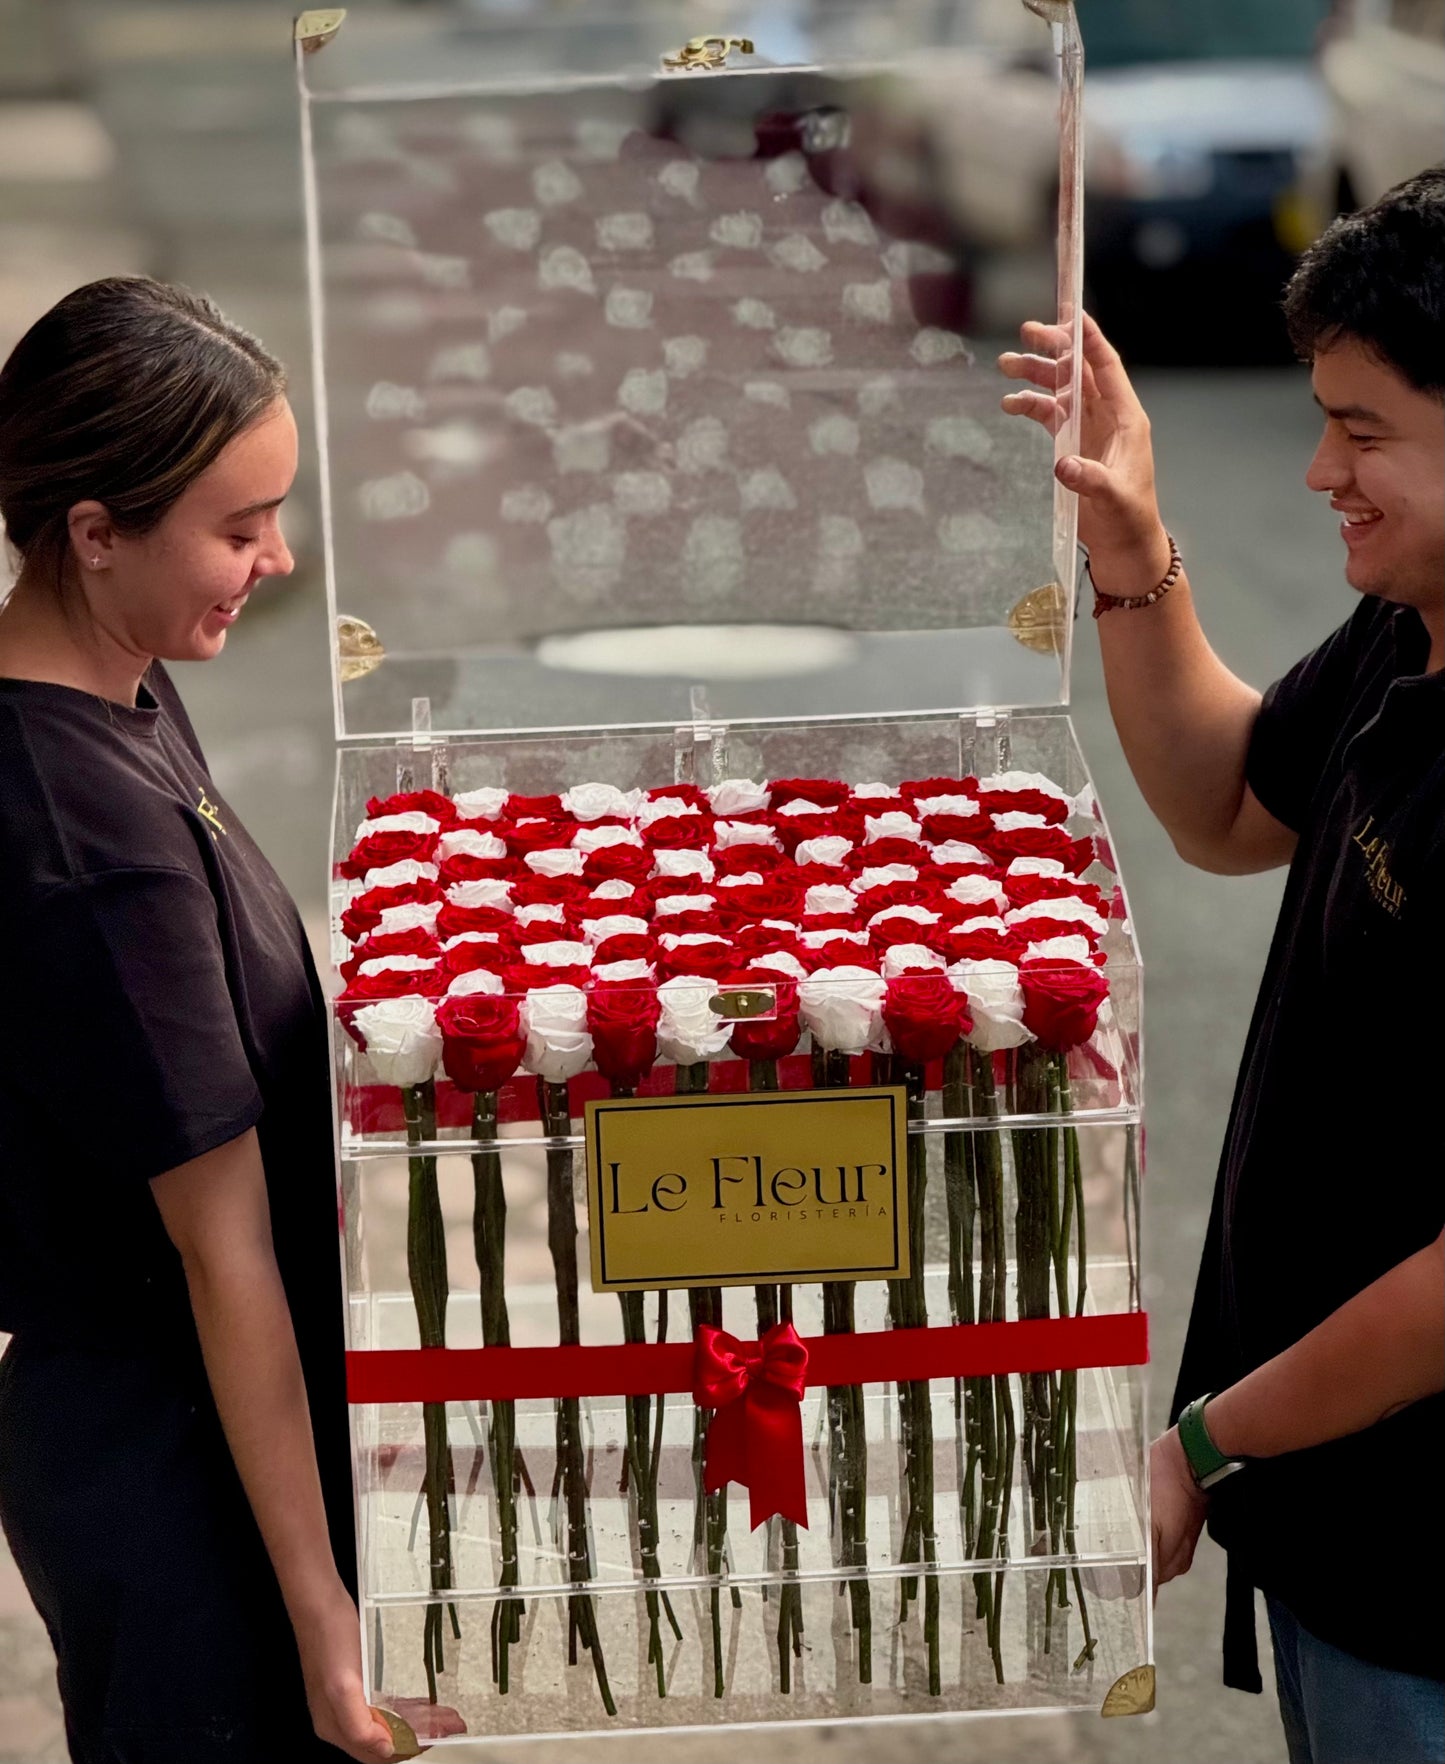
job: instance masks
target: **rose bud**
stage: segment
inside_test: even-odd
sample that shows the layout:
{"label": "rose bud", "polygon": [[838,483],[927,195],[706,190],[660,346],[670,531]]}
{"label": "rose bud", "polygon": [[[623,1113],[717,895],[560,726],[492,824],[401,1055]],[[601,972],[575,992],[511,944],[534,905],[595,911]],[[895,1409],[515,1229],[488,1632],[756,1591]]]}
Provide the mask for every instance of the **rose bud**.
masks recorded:
{"label": "rose bud", "polygon": [[956,795],[975,796],[977,791],[977,780],[972,778],[959,779],[943,777],[933,777],[924,779],[903,781],[898,787],[899,794],[912,800],[940,795]]}
{"label": "rose bud", "polygon": [[437,1007],[436,1022],[442,1037],[442,1062],[447,1075],[459,1088],[476,1094],[498,1091],[517,1072],[525,1047],[525,1037],[521,1029],[519,1005],[514,998],[488,991],[458,989],[449,993]]}
{"label": "rose bud", "polygon": [[726,1050],[732,1027],[713,1010],[711,1002],[718,989],[713,977],[688,972],[662,981],[657,990],[659,1004],[658,1043],[662,1055],[676,1065],[690,1065],[715,1059]]}
{"label": "rose bud", "polygon": [[817,970],[799,984],[798,992],[801,1020],[823,1050],[856,1055],[869,1048],[881,1048],[883,1041],[882,1006],[887,986],[881,975],[858,964],[846,964]]}
{"label": "rose bud", "polygon": [[494,820],[503,816],[507,808],[509,794],[507,790],[495,787],[482,787],[468,792],[455,793],[451,799],[458,817],[462,820]]}
{"label": "rose bud", "polygon": [[586,1030],[587,1002],[585,993],[578,985],[546,981],[546,970],[538,970],[538,977],[545,982],[527,991],[519,1009],[519,1021],[526,1039],[523,1061],[524,1068],[551,1083],[563,1083],[583,1070],[592,1058],[592,1040]]}
{"label": "rose bud", "polygon": [[345,1024],[367,1056],[379,1082],[405,1088],[422,1084],[433,1076],[442,1052],[442,1037],[436,1025],[435,1006],[422,996],[391,996],[360,1006]]}
{"label": "rose bud", "polygon": [[1043,774],[1013,771],[985,777],[979,781],[978,794],[980,805],[985,811],[996,814],[1011,811],[1035,814],[1051,824],[1060,824],[1068,819],[1073,809],[1072,798]]}
{"label": "rose bud", "polygon": [[429,817],[443,827],[449,826],[459,818],[457,807],[452,799],[433,790],[423,790],[397,793],[385,798],[373,797],[368,801],[366,809],[368,819],[373,820],[409,813],[419,813]]}
{"label": "rose bud", "polygon": [[826,779],[792,778],[788,779],[770,779],[768,786],[771,793],[771,807],[775,814],[787,804],[797,799],[802,799],[817,805],[820,809],[837,809],[847,803],[852,793],[850,786],[842,781]]}
{"label": "rose bud", "polygon": [[888,981],[882,1005],[883,1021],[895,1051],[912,1064],[922,1065],[945,1056],[972,1027],[965,996],[956,990],[944,972],[909,974]]}
{"label": "rose bud", "polygon": [[1008,961],[963,958],[948,969],[950,979],[965,992],[974,1023],[968,1034],[970,1044],[985,1054],[1018,1047],[1034,1038],[1023,1021],[1024,1000],[1017,967]]}
{"label": "rose bud", "polygon": [[634,1089],[651,1069],[658,1055],[657,1031],[662,1008],[655,990],[648,985],[597,983],[588,991],[586,1022],[593,1044],[593,1060],[598,1070],[617,1088]]}
{"label": "rose bud", "polygon": [[1108,993],[1107,981],[1098,969],[1085,962],[1034,957],[1025,959],[1019,966],[1019,979],[1024,997],[1024,1023],[1044,1047],[1062,1053],[1089,1040],[1094,1033],[1100,1009]]}

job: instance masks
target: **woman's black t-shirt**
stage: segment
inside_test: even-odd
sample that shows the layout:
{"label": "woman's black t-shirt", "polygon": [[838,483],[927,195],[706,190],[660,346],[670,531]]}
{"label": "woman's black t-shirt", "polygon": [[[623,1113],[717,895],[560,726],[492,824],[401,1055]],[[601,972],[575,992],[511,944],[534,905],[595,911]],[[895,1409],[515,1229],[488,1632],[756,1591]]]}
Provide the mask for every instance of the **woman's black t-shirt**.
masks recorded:
{"label": "woman's black t-shirt", "polygon": [[304,1369],[334,1548],[344,1577],[354,1584],[354,1549],[325,1005],[298,914],[279,879],[215,788],[187,715],[164,668],[152,665],[133,709],[60,685],[0,678],[0,925],[4,925],[6,1009],[0,1010],[0,1329],[22,1338],[160,1353],[199,1363],[181,1260],[165,1233],[148,1180],[256,1128],[263,1154],[275,1249]]}

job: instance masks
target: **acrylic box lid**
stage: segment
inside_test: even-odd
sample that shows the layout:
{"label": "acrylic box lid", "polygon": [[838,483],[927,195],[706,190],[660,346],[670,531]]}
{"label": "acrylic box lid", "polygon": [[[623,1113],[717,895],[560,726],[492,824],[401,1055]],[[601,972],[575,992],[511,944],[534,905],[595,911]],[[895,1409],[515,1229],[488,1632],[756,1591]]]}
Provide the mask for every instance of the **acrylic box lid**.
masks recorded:
{"label": "acrylic box lid", "polygon": [[1052,478],[1053,457],[1074,439],[1002,414],[996,357],[1021,309],[1078,320],[1080,40],[1066,0],[957,0],[883,8],[833,0],[700,10],[692,0],[613,0],[604,9],[538,0],[462,0],[380,16],[304,13],[297,26],[328,591],[336,628],[337,735],[356,739],[405,732],[424,698],[435,730],[530,730],[905,713],[1066,702],[1075,567],[1073,503]]}

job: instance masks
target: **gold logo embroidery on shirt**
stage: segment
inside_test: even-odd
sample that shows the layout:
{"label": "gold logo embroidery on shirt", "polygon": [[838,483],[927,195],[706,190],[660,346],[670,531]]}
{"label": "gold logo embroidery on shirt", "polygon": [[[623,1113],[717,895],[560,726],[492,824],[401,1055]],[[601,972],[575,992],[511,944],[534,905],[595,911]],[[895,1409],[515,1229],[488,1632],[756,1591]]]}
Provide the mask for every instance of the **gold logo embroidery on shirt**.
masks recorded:
{"label": "gold logo embroidery on shirt", "polygon": [[1353,836],[1353,843],[1363,854],[1367,867],[1367,881],[1375,901],[1394,918],[1399,916],[1405,900],[1404,888],[1394,879],[1389,867],[1391,845],[1379,833],[1372,833],[1375,818],[1369,815],[1364,826]]}
{"label": "gold logo embroidery on shirt", "polygon": [[226,835],[227,831],[221,820],[218,805],[212,803],[203,788],[198,791],[199,799],[197,812],[208,824],[212,831],[213,840],[217,834]]}

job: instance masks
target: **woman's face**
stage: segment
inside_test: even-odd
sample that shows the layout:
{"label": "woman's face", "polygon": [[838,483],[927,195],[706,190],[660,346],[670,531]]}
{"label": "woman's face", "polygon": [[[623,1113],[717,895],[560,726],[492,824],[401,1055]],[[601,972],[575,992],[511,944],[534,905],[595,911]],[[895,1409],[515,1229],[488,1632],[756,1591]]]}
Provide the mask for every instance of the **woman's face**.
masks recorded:
{"label": "woman's face", "polygon": [[[95,573],[81,569],[93,615],[111,636],[137,655],[182,661],[210,660],[220,652],[252,589],[265,577],[290,574],[294,562],[282,534],[278,511],[291,487],[297,464],[297,428],[284,397],[229,443],[212,465],[181,495],[154,529],[138,538],[111,532],[105,547],[105,569]],[[77,536],[84,560],[85,537]]]}

